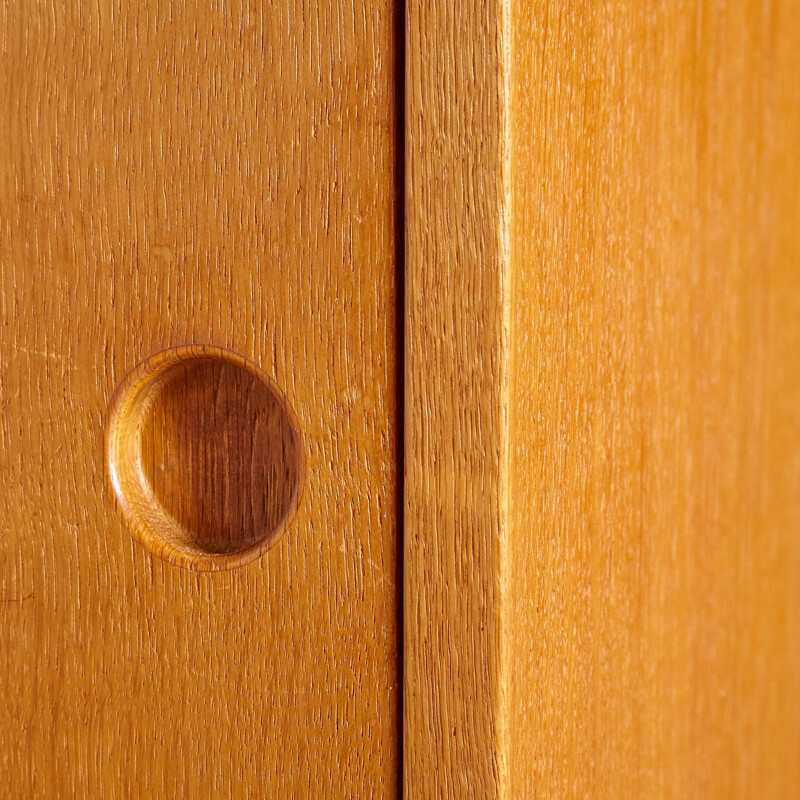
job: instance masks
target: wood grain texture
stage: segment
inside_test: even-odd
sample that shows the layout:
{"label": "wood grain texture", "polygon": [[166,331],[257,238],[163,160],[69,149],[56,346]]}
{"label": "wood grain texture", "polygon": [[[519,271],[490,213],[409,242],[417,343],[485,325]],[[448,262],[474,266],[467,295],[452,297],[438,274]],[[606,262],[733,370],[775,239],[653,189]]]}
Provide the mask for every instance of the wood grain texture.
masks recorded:
{"label": "wood grain texture", "polygon": [[[389,2],[175,2],[6,2],[0,2],[0,512],[0,791],[12,797],[315,797],[394,797],[399,789],[398,408],[396,386],[396,126],[394,10]],[[118,512],[104,472],[104,435],[112,393],[133,367],[157,351],[188,343],[218,344],[258,364],[284,390],[300,421],[308,464],[303,499],[291,528],[264,557],[238,570],[201,574],[168,565],[137,544]]]}
{"label": "wood grain texture", "polygon": [[405,759],[407,797],[791,797],[800,785],[800,160],[800,13],[792,3],[513,2],[455,9],[452,4],[410,3],[408,27],[407,144]]}
{"label": "wood grain texture", "polygon": [[535,3],[512,2],[511,422],[508,625],[513,661],[508,711],[512,798],[591,797],[757,798],[797,796],[800,778],[800,126],[800,8],[793,2]]}
{"label": "wood grain texture", "polygon": [[503,2],[454,4],[449,2],[410,0],[407,7],[406,80],[406,257],[404,641],[404,787],[406,798],[499,798],[507,769],[503,756],[504,664],[500,645],[506,474],[508,341],[506,310],[507,251],[506,108],[508,93],[501,79],[507,59],[507,30]]}

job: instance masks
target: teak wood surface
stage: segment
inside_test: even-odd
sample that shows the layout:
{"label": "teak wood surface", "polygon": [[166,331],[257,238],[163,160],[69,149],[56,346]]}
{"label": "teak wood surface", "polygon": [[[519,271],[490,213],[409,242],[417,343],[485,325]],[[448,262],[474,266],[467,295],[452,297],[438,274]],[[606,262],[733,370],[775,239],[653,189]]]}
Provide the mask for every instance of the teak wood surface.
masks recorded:
{"label": "teak wood surface", "polygon": [[406,0],[289,2],[0,1],[0,797],[365,797],[450,798],[793,798],[800,783],[800,11],[792,1],[567,2]]}
{"label": "teak wood surface", "polygon": [[506,783],[501,623],[504,571],[501,561],[505,534],[508,432],[508,289],[507,148],[506,23],[503,2],[471,3],[459,10],[451,3],[409,1],[407,8],[406,71],[406,225],[404,597],[404,785],[407,798],[495,797]]}
{"label": "teak wood surface", "polygon": [[[0,796],[9,798],[348,797],[397,797],[400,771],[400,700],[398,547],[397,240],[395,9],[387,0],[313,2],[8,2],[0,2],[0,533]],[[115,501],[104,458],[112,396],[131,371],[158,352],[189,344],[216,345],[244,356],[277,383],[297,417],[306,461],[300,506],[288,529],[265,555],[238,569],[204,573],[167,563],[136,542]],[[276,419],[268,396],[242,372],[208,362],[175,375],[156,401],[144,434],[143,469],[177,521],[192,527],[195,501],[208,500],[210,518],[245,527],[242,542],[202,540],[209,553],[245,546],[281,515],[247,496],[253,485],[276,470],[268,431],[248,449],[240,431]],[[217,470],[218,499],[196,487]],[[175,469],[188,492],[175,501]]]}
{"label": "teak wood surface", "polygon": [[800,7],[792,2],[468,2],[409,0],[406,105],[406,387],[404,776],[406,797],[764,798],[797,796],[800,778]]}

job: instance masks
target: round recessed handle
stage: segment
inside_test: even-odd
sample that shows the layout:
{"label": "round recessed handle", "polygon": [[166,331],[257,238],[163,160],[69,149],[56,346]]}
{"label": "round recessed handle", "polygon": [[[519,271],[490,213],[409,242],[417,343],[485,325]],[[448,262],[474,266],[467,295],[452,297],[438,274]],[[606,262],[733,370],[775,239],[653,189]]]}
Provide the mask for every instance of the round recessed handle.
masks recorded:
{"label": "round recessed handle", "polygon": [[107,461],[111,481],[122,511],[136,538],[147,548],[168,562],[195,570],[220,570],[242,565],[260,556],[280,538],[298,508],[304,469],[303,443],[297,418],[277,384],[252,362],[230,351],[210,346],[183,346],[158,353],[139,365],[119,387],[112,402],[107,433]]}

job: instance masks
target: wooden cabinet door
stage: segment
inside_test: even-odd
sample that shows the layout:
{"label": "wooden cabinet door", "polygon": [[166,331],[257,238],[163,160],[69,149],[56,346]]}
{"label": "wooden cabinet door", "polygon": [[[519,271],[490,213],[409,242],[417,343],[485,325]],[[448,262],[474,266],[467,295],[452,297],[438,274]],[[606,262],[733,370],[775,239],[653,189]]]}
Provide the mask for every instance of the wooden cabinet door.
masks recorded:
{"label": "wooden cabinet door", "polygon": [[[400,701],[398,547],[397,230],[395,10],[389,0],[301,2],[146,2],[0,2],[0,643],[0,794],[5,797],[394,797],[398,793]],[[120,459],[116,485],[109,479],[108,451]],[[115,413],[120,437],[108,442]]]}

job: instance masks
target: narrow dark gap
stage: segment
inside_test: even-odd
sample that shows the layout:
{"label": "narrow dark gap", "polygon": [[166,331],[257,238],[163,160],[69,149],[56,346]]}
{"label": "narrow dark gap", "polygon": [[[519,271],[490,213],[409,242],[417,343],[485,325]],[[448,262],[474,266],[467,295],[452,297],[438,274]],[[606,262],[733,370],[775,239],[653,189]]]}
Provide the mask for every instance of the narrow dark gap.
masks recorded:
{"label": "narrow dark gap", "polygon": [[396,397],[397,506],[396,510],[397,540],[396,576],[398,620],[397,631],[397,648],[399,673],[398,696],[398,797],[402,799],[404,788],[404,674],[405,667],[404,646],[405,594],[404,545],[405,533],[404,529],[405,423],[405,187],[405,80],[406,58],[406,0],[396,0],[394,12],[394,64],[395,128],[396,132],[394,185],[395,193],[395,220],[396,318],[395,332],[396,340]]}

